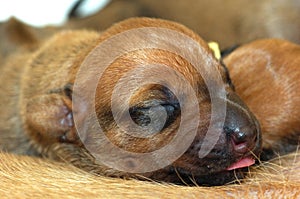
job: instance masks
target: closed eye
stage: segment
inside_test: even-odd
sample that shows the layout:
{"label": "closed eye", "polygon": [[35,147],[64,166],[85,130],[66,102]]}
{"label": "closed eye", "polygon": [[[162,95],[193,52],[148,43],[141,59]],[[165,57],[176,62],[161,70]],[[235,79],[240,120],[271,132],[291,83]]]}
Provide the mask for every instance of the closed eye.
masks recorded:
{"label": "closed eye", "polygon": [[157,101],[152,101],[154,102],[146,103],[148,105],[140,106],[134,106],[129,109],[129,112],[132,119],[136,124],[142,127],[147,127],[150,123],[154,124],[161,125],[161,122],[164,122],[162,130],[166,128],[172,124],[177,118],[180,114],[180,107],[179,103],[161,103],[163,102],[158,103]]}

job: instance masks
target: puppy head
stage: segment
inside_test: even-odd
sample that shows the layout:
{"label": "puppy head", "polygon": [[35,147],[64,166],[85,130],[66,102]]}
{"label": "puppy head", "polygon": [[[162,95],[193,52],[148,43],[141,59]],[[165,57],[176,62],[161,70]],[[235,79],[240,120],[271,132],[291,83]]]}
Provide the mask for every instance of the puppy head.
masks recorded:
{"label": "puppy head", "polygon": [[[77,62],[85,66],[96,66],[89,69],[84,69],[77,67],[77,74],[71,74],[73,87],[71,98],[60,103],[53,103],[60,107],[63,103],[75,119],[76,127],[71,121],[63,131],[72,131],[63,137],[58,134],[52,134],[52,138],[58,137],[61,139],[50,139],[46,133],[38,138],[47,140],[44,144],[64,159],[71,159],[74,164],[93,172],[122,175],[133,172],[152,179],[174,182],[194,177],[198,183],[221,184],[233,179],[233,172],[229,170],[247,166],[253,163],[254,155],[259,155],[260,145],[260,135],[259,126],[255,118],[239,98],[233,91],[227,69],[214,58],[212,53],[205,42],[190,30],[183,26],[172,22],[156,19],[138,18],[127,20],[116,25],[104,32],[100,37],[97,44],[107,45],[104,49],[95,48],[89,55],[85,54],[83,62]],[[106,57],[124,49],[131,49],[109,61]],[[88,152],[94,156],[85,161],[78,159]],[[79,134],[80,142],[74,140],[74,134]],[[216,84],[218,77],[222,86],[221,90]],[[56,108],[55,115],[61,115],[60,108]],[[34,120],[27,120],[33,130]],[[179,40],[183,37],[188,38],[186,43]],[[109,63],[107,68],[98,63]],[[143,48],[133,46],[141,44],[147,47]],[[201,147],[204,151],[204,155],[200,155]],[[65,105],[72,101],[74,106]],[[201,65],[200,72],[195,65]],[[191,47],[193,43],[197,44],[196,48]],[[65,100],[66,92],[61,93]],[[59,142],[72,142],[67,145]],[[207,137],[209,128],[212,133]],[[170,46],[178,50],[169,50]],[[124,33],[126,37],[118,37]],[[171,34],[164,34],[167,32],[171,30]],[[153,48],[157,46],[164,46],[160,48]],[[226,106],[217,106],[222,103]],[[135,34],[130,36],[132,30]],[[108,43],[112,40],[118,42]],[[198,62],[193,62],[194,57]]]}

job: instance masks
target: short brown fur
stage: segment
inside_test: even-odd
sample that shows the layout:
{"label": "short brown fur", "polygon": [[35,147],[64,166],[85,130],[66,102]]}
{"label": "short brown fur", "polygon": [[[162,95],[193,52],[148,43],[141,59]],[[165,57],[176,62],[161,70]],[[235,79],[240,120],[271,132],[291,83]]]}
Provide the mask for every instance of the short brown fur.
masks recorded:
{"label": "short brown fur", "polygon": [[[53,113],[59,117],[62,109],[56,109],[57,105],[70,109],[70,99],[65,96],[61,98],[62,87],[73,81],[76,70],[87,54],[97,43],[102,41],[110,35],[123,30],[139,26],[139,25],[116,26],[100,36],[97,32],[81,31],[59,33],[51,39],[36,52],[32,55],[30,50],[18,55],[9,58],[7,64],[1,67],[1,85],[12,85],[2,90],[9,98],[2,98],[1,109],[5,114],[1,115],[1,144],[2,150],[19,154],[27,154],[42,155],[54,159],[63,159],[93,173],[117,176],[124,174],[105,168],[96,168],[86,151],[76,146],[81,146],[77,136],[72,130],[61,137],[61,132],[65,132],[65,127],[57,126],[56,121],[42,114],[34,107],[40,103],[48,112],[54,105]],[[90,191],[86,190],[81,194],[75,189],[69,192],[74,195],[82,196],[100,194],[92,189],[103,190],[102,194],[107,194],[113,184],[116,196],[121,198],[128,189],[127,184],[134,187],[133,191],[128,193],[128,197],[137,196],[137,191],[153,187],[159,197],[166,194],[166,199],[174,195],[178,196],[178,192],[197,196],[202,193],[204,196],[215,195],[216,190],[221,195],[237,196],[246,194],[264,196],[270,193],[276,195],[282,194],[294,197],[298,197],[299,176],[297,176],[299,168],[298,153],[286,157],[288,165],[278,166],[272,164],[269,171],[264,171],[270,167],[259,167],[245,184],[239,185],[226,186],[219,188],[187,188],[171,185],[166,185],[170,192],[165,192],[165,185],[153,183],[96,177],[90,175],[65,164],[60,164],[19,156],[12,156],[3,154],[3,180],[7,186],[19,178],[24,179],[27,172],[13,173],[9,168],[15,163],[23,165],[14,169],[32,171],[38,180],[44,181],[39,172],[35,173],[36,169],[53,168],[45,177],[48,185],[52,183],[65,185],[66,177],[75,176],[74,183],[81,183],[82,176],[87,176],[88,180],[84,183],[90,183]],[[212,55],[206,44],[191,31],[180,25],[158,20],[144,20],[140,23],[140,27],[147,26],[158,26],[179,30],[192,37],[205,47],[208,53]],[[46,191],[54,197],[57,191],[50,192],[43,190],[29,189],[34,194],[39,195]],[[69,52],[76,52],[80,49],[80,54],[71,53],[70,62],[65,62],[64,53]],[[284,180],[272,175],[272,168],[284,175]],[[46,130],[53,127],[59,129],[58,134],[49,134]],[[28,68],[18,67],[19,63],[31,64],[30,74]],[[143,52],[151,55],[162,56],[163,52]],[[31,120],[38,120],[33,126],[37,129],[32,130]],[[57,143],[57,137],[63,138],[63,143]],[[266,182],[266,175],[271,175],[270,181]],[[26,112],[27,106],[31,107],[32,112]],[[24,125],[28,134],[21,132]],[[19,181],[21,187],[28,189],[23,183]],[[227,84],[228,91],[232,92],[231,86]],[[128,64],[126,56],[121,58]],[[283,185],[285,189],[274,189]],[[179,64],[184,61],[178,56]],[[192,79],[196,77],[189,77],[192,83],[196,84]],[[294,169],[288,169],[288,173],[284,173],[289,166]],[[243,96],[243,91],[238,90],[239,94]],[[49,72],[42,76],[44,70]],[[66,140],[74,145],[64,143]],[[277,138],[273,142],[281,142]],[[143,196],[149,192],[141,192]],[[43,71],[40,70],[39,66],[43,66]],[[49,99],[45,94],[51,94]],[[36,134],[40,131],[46,134]],[[19,114],[17,107],[22,110]],[[17,196],[22,192],[15,192]],[[267,122],[261,117],[262,122]],[[57,174],[58,178],[52,179]],[[43,53],[47,48],[47,54]],[[28,74],[22,77],[22,73]],[[106,92],[110,92],[109,86]],[[94,182],[98,182],[94,188]],[[221,72],[222,67],[218,66]],[[65,78],[67,73],[69,78]],[[21,96],[18,95],[21,90]],[[274,138],[270,136],[271,141]],[[173,54],[169,55],[174,58]]]}

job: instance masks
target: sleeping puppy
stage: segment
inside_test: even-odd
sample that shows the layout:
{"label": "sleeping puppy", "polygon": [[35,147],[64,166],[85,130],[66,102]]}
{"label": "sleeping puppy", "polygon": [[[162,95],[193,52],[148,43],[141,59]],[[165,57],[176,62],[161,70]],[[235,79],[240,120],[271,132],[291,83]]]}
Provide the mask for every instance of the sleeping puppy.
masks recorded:
{"label": "sleeping puppy", "polygon": [[[94,176],[76,169],[66,163],[57,163],[46,160],[21,156],[15,156],[7,154],[0,154],[1,158],[1,162],[0,167],[1,173],[0,177],[2,184],[0,191],[2,195],[9,198],[14,197],[24,197],[24,193],[31,196],[42,197],[61,197],[62,192],[65,197],[75,198],[97,197],[126,198],[158,198],[175,198],[179,196],[177,195],[196,198],[199,197],[223,197],[240,198],[279,197],[298,198],[300,193],[299,188],[300,160],[299,151],[279,158],[275,161],[260,165],[251,169],[250,175],[245,182],[239,185],[230,185],[211,188],[209,187],[186,187],[144,182],[132,180],[124,180],[116,178],[106,178],[102,176]],[[274,52],[281,51],[283,55],[287,45],[293,52],[288,52],[292,54],[297,52],[298,47],[285,41],[270,40],[266,40],[245,45],[245,48],[249,48],[256,51],[260,48],[265,50],[272,57]],[[256,70],[261,69],[260,74],[256,73],[246,78],[240,78],[233,74],[233,79],[241,96],[246,97],[245,93],[239,89],[237,85],[247,80],[251,80],[257,76],[266,75],[269,73],[264,64],[259,64],[261,55],[251,60],[251,68]],[[242,51],[244,47],[240,48],[229,56],[243,57],[246,62],[235,69],[241,71],[240,75],[250,69],[247,60],[249,54],[254,58],[255,54],[251,54],[252,51]],[[289,74],[287,71],[288,67],[284,67],[279,76],[285,75],[286,79],[292,79],[291,85],[298,80],[294,76],[295,73]],[[261,119],[261,123],[268,124],[268,115],[264,115]],[[264,84],[255,88],[264,91],[265,87],[272,84]],[[11,104],[7,103],[6,106],[2,106],[0,110],[9,110],[4,108],[14,105],[15,101]],[[259,109],[260,105],[251,104],[253,109]],[[12,136],[8,143],[16,142]],[[256,95],[266,94],[266,92],[260,93],[256,91]],[[236,63],[240,63],[241,59],[235,59]],[[235,62],[231,61],[229,67],[233,66]],[[13,191],[11,184],[16,184]],[[297,60],[297,56],[289,60]],[[12,97],[11,93],[7,93],[7,96]],[[290,129],[286,128],[287,132],[291,132]],[[274,137],[269,137],[270,142]],[[225,59],[227,65],[229,59]],[[251,98],[249,94],[246,100]],[[279,126],[272,129],[275,130],[281,126]],[[12,130],[10,135],[14,135]],[[296,94],[293,98],[297,99]],[[18,120],[10,119],[15,122]],[[271,77],[269,80],[274,81]],[[293,68],[294,65],[289,65]],[[280,58],[287,57],[287,55]],[[274,138],[278,141],[277,137]]]}
{"label": "sleeping puppy", "polygon": [[0,126],[1,134],[0,145],[2,150],[19,154],[30,154],[67,162],[91,173],[125,178],[129,177],[179,183],[218,185],[232,181],[243,176],[244,169],[254,163],[255,158],[259,157],[261,149],[261,137],[259,124],[254,116],[233,90],[227,69],[216,60],[208,46],[198,35],[182,25],[164,20],[145,18],[134,18],[119,23],[100,34],[92,31],[69,31],[58,33],[33,53],[25,53],[14,55],[6,60],[6,64],[1,67],[1,105]]}
{"label": "sleeping puppy", "polygon": [[299,145],[300,139],[300,73],[300,46],[284,40],[276,39],[265,39],[255,41],[240,47],[224,58],[224,62],[227,66],[230,72],[236,91],[248,106],[260,122],[263,136],[263,145],[264,151],[261,159],[269,159],[275,156],[282,155],[296,150]]}

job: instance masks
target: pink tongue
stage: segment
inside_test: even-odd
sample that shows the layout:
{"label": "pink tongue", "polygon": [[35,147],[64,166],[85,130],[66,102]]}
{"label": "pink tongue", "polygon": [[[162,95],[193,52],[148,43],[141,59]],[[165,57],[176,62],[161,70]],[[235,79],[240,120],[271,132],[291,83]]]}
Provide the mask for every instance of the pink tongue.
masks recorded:
{"label": "pink tongue", "polygon": [[242,159],[235,163],[234,163],[225,170],[232,170],[240,168],[247,167],[254,164],[255,162],[256,161],[252,158],[247,157],[247,158]]}

